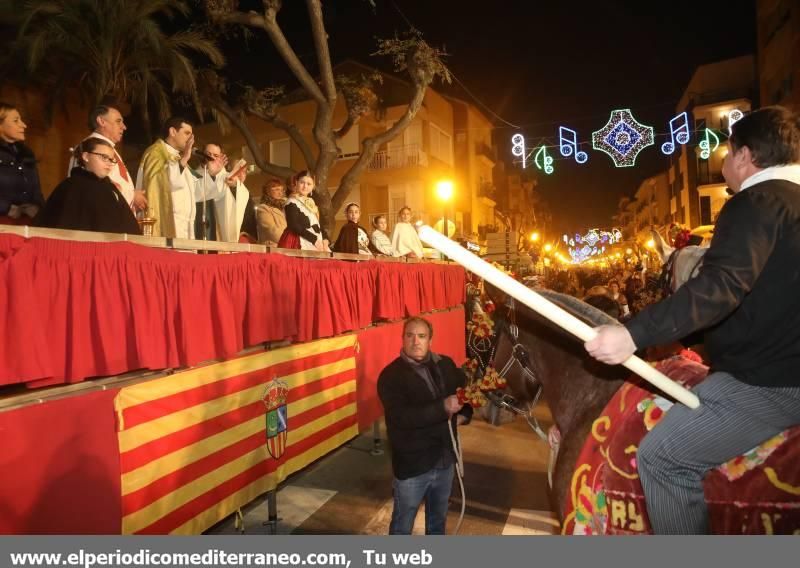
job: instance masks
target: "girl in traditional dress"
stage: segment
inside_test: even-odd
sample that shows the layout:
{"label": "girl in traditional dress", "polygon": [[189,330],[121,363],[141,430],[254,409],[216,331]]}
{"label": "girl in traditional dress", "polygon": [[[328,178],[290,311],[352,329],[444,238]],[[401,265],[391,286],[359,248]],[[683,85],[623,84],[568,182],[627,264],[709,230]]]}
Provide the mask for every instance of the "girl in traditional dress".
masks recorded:
{"label": "girl in traditional dress", "polygon": [[342,228],[336,241],[333,247],[333,252],[359,254],[371,256],[378,251],[373,248],[366,230],[358,224],[360,217],[360,206],[354,202],[350,202],[345,206],[345,211],[348,221]]}
{"label": "girl in traditional dress", "polygon": [[392,246],[399,256],[405,256],[413,258],[423,258],[423,247],[415,229],[410,223],[412,215],[411,209],[406,206],[399,210],[399,221],[395,226],[392,239]]}
{"label": "girl in traditional dress", "polygon": [[330,252],[328,236],[319,223],[319,211],[311,196],[315,183],[310,171],[304,170],[292,178],[292,192],[284,208],[287,226],[277,245],[282,248],[287,248]]}
{"label": "girl in traditional dress", "polygon": [[388,256],[398,256],[397,252],[393,249],[391,240],[386,233],[387,227],[387,223],[385,215],[379,215],[374,218],[373,223],[374,230],[371,236],[372,245],[377,249],[380,254]]}

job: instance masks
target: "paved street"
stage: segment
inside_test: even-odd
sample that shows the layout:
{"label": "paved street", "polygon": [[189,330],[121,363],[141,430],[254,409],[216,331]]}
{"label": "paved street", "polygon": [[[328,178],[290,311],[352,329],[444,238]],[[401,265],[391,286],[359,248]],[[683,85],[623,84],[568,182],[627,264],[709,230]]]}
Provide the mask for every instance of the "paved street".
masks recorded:
{"label": "paved street", "polygon": [[[494,427],[477,413],[471,424],[460,429],[464,449],[466,508],[460,534],[489,535],[512,534],[552,534],[558,531],[547,495],[547,461],[549,449],[529,428],[522,418]],[[387,450],[382,456],[371,456],[372,432],[362,435],[282,483],[277,496],[279,522],[278,534],[387,534],[392,507],[390,454]],[[268,517],[266,501],[261,498],[243,510],[245,534],[267,534],[269,529],[262,524]],[[448,532],[452,532],[458,520],[461,504],[460,491],[455,483],[448,522]],[[208,534],[233,534],[237,532],[234,518],[229,518],[212,528]],[[545,429],[550,425],[550,415],[545,407],[539,407],[536,414]],[[420,510],[414,532],[424,533],[424,513]],[[380,434],[385,443],[385,431]]]}

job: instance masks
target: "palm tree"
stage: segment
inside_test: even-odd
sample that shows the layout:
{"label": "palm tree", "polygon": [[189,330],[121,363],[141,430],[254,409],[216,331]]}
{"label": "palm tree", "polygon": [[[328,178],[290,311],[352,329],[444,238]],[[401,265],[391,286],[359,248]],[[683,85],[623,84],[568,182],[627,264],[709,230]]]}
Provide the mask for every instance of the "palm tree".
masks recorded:
{"label": "palm tree", "polygon": [[47,87],[51,104],[63,98],[66,88],[76,86],[89,104],[96,104],[106,97],[132,104],[149,125],[150,110],[155,110],[160,120],[166,118],[171,112],[171,101],[178,97],[188,97],[199,111],[196,83],[197,70],[190,56],[201,56],[216,66],[223,65],[224,57],[214,42],[199,31],[189,29],[172,33],[165,31],[161,24],[169,23],[176,28],[181,22],[174,23],[176,18],[189,16],[190,9],[185,0],[33,0],[26,3],[20,19],[14,52],[18,55],[7,60],[26,61],[22,76],[34,83]]}

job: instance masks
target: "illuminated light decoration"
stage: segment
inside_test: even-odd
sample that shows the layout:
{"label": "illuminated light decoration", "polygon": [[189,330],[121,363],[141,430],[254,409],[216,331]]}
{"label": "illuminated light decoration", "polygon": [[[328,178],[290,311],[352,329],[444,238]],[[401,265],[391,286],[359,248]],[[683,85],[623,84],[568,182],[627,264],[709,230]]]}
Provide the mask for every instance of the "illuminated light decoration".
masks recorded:
{"label": "illuminated light decoration", "polygon": [[522,168],[525,169],[527,165],[526,162],[526,151],[525,142],[524,138],[522,134],[517,133],[512,136],[512,148],[511,150],[513,155],[521,158],[522,164]]}
{"label": "illuminated light decoration", "polygon": [[728,130],[729,134],[732,134],[732,127],[734,123],[740,120],[744,117],[744,113],[738,109],[733,109],[727,114],[728,120]]}
{"label": "illuminated light decoration", "polygon": [[573,239],[564,234],[563,241],[569,245],[568,251],[573,262],[578,264],[584,262],[593,257],[605,253],[607,244],[610,245],[620,241],[622,236],[620,230],[615,228],[610,231],[606,231],[594,228],[587,231],[585,235],[576,234]]}
{"label": "illuminated light decoration", "polygon": [[577,163],[582,164],[588,160],[588,154],[583,151],[579,151],[579,147],[577,141],[577,134],[574,130],[564,127],[559,127],[559,148],[562,156],[567,157],[574,156]]}
{"label": "illuminated light decoration", "polygon": [[542,145],[534,157],[534,161],[538,169],[543,170],[546,174],[550,175],[554,171],[553,164],[554,159],[547,154],[546,146]]}
{"label": "illuminated light decoration", "polygon": [[612,111],[609,119],[605,126],[599,130],[592,132],[592,144],[594,149],[603,151],[611,157],[617,167],[627,167],[634,166],[638,153],[646,147],[654,144],[654,137],[653,128],[642,124],[635,120],[629,109]]}
{"label": "illuminated light decoration", "polygon": [[700,157],[705,160],[709,159],[710,155],[719,147],[719,138],[711,129],[705,128],[705,138],[700,142],[699,146],[701,150]]}
{"label": "illuminated light decoration", "polygon": [[690,136],[690,132],[688,122],[688,116],[687,112],[683,112],[671,119],[669,123],[669,130],[670,140],[662,144],[661,148],[663,153],[670,156],[675,150],[676,144],[683,145],[689,142]]}

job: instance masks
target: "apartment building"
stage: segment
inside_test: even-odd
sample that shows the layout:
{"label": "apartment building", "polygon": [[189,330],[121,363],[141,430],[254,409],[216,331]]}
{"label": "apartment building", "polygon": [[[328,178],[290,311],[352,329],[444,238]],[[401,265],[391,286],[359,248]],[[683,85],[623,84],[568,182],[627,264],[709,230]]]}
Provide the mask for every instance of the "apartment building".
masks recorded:
{"label": "apartment building", "polygon": [[779,104],[800,112],[800,3],[796,0],[757,0],[757,59],[759,74],[760,105],[765,106]]}
{"label": "apartment building", "polygon": [[[404,132],[377,152],[346,201],[360,202],[362,212],[362,225],[367,226],[376,215],[386,214],[391,229],[402,206],[410,206],[416,218],[432,224],[441,219],[445,212],[449,221],[457,223],[457,234],[468,235],[479,232],[479,227],[493,223],[494,205],[491,171],[496,161],[491,146],[491,123],[469,103],[445,96],[430,87],[426,93],[422,107]],[[402,115],[414,91],[410,84],[390,74],[383,73],[383,84],[376,87],[380,102],[378,111],[361,119],[339,142],[339,156],[329,175],[329,190],[334,194],[339,182],[359,155],[363,139],[389,129]],[[284,131],[263,120],[250,116],[246,120],[258,143],[258,151],[270,162],[299,171],[308,167],[299,149]],[[217,125],[207,124],[196,128],[199,138],[205,141],[219,140],[231,158],[243,157],[252,163],[252,154],[237,129],[222,135]],[[310,143],[316,107],[313,101],[305,98],[281,106],[280,114],[286,121],[294,123]],[[436,195],[436,184],[444,179],[454,183],[454,198],[448,203],[442,203]],[[337,67],[336,72],[368,74],[376,70],[349,60]],[[248,187],[257,199],[262,184],[271,176],[258,172],[248,177]],[[343,124],[347,114],[341,96],[334,115],[334,124]],[[336,231],[347,220],[341,209],[336,214]]]}
{"label": "apartment building", "polygon": [[[676,109],[676,113],[687,112],[693,137],[688,144],[678,147],[672,156],[668,177],[670,188],[670,199],[669,212],[671,221],[691,227],[713,224],[727,198],[726,187],[722,174],[722,163],[727,152],[726,139],[734,111],[745,113],[751,110],[755,89],[755,59],[749,55],[700,66],[693,75]],[[706,150],[701,142],[709,144]]]}

